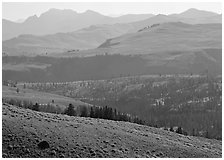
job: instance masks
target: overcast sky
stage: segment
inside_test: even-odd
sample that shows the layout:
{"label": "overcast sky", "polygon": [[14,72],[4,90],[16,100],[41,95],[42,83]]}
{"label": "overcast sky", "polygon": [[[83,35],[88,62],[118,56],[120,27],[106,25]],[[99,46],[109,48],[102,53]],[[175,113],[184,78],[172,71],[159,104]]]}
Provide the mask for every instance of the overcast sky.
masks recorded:
{"label": "overcast sky", "polygon": [[104,15],[116,16],[120,15],[129,14],[140,14],[145,13],[162,14],[166,14],[179,13],[184,11],[190,8],[194,8],[202,10],[212,11],[217,13],[221,13],[222,8],[220,3],[199,2],[195,3],[191,2],[190,3],[186,2],[182,2],[178,3],[174,2],[158,2],[160,3],[152,2],[114,2],[110,2],[106,3],[102,2],[83,2],[85,3],[77,2],[73,3],[69,2],[59,3],[60,2],[54,3],[49,3],[40,2],[36,3],[20,2],[3,2],[2,5],[2,17],[9,20],[15,21],[19,19],[24,19],[30,16],[35,15],[39,16],[41,13],[45,12],[51,8],[64,9],[70,9],[74,10],[78,12],[84,12],[87,10],[92,10],[100,13]]}

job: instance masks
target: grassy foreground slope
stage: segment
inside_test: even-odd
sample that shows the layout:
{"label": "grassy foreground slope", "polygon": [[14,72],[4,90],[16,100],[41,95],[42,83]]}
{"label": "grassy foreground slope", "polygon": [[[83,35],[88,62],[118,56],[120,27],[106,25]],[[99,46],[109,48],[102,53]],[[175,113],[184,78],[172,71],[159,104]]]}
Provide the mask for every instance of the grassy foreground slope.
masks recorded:
{"label": "grassy foreground slope", "polygon": [[[76,117],[71,117],[64,115],[59,115],[47,113],[43,113],[17,107],[6,104],[3,104],[2,109],[2,151],[3,157],[221,157],[221,141],[195,137],[180,135],[175,133],[162,130],[155,128],[124,122],[88,118]],[[38,148],[38,143],[44,140],[49,143],[49,148],[42,150]]]}

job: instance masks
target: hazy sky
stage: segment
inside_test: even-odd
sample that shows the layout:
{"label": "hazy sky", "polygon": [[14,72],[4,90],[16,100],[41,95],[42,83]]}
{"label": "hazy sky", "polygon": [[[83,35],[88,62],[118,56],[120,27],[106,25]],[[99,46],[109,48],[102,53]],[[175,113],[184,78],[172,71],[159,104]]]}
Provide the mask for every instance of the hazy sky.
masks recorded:
{"label": "hazy sky", "polygon": [[115,16],[120,15],[131,13],[132,14],[149,13],[158,14],[164,14],[179,13],[184,11],[190,8],[194,8],[203,10],[212,11],[217,13],[221,13],[222,8],[221,3],[205,2],[199,2],[195,3],[191,2],[190,3],[186,2],[179,2],[181,3],[173,2],[117,2],[83,2],[85,3],[77,2],[73,3],[69,2],[59,3],[60,2],[55,3],[51,3],[47,2],[48,3],[40,2],[36,3],[20,2],[3,2],[2,5],[2,17],[9,20],[15,21],[19,19],[24,19],[28,17],[36,14],[38,17],[41,13],[45,12],[51,8],[64,9],[70,9],[74,10],[78,12],[84,12],[87,10],[93,10],[98,12],[104,15],[111,15]]}

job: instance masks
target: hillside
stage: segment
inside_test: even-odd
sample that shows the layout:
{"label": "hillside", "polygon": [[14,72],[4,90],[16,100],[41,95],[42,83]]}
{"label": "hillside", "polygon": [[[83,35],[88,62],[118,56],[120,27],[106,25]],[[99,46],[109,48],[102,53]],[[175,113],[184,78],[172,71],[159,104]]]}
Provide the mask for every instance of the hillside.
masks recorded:
{"label": "hillside", "polygon": [[[166,23],[159,23],[151,26],[149,25],[138,29],[138,32],[126,34],[129,27],[130,31],[133,27],[129,25],[127,28],[121,24],[111,25],[92,26],[81,30],[69,33],[59,33],[54,35],[40,36],[25,35],[3,42],[3,54],[10,55],[29,55],[29,56],[38,54],[54,56],[60,57],[63,56],[86,56],[106,53],[111,54],[139,55],[140,54],[159,54],[165,52],[188,52],[189,55],[196,50],[196,52],[200,51],[203,49],[221,49],[221,24],[202,24],[192,25],[180,22],[170,22]],[[81,49],[93,48],[99,45],[98,49],[83,50]],[[63,53],[56,54],[55,52],[59,52],[59,51]],[[108,37],[109,39],[105,41]]]}
{"label": "hillside", "polygon": [[5,19],[3,19],[3,40],[7,40],[15,37],[22,34],[29,34],[40,35],[53,34],[61,32],[66,33],[66,32],[70,32],[83,28],[93,25],[100,24],[107,24],[124,23],[128,23],[145,19],[154,16],[151,14],[147,14],[131,16],[128,15],[119,17],[112,17],[101,15],[101,14],[94,11],[88,10],[85,12],[81,13],[77,13],[76,11],[68,9],[61,10],[59,9],[51,9],[43,13],[38,17],[36,15],[28,17],[24,22],[20,23],[13,22]]}
{"label": "hillside", "polygon": [[42,54],[58,52],[67,52],[74,51],[78,52],[79,50],[96,48],[97,47],[101,44],[107,39],[119,36],[128,32],[127,28],[123,25],[122,24],[120,24],[115,25],[93,25],[87,28],[84,28],[73,32],[63,33],[58,33],[50,35],[39,36],[31,35],[21,35],[17,37],[13,38],[9,40],[3,41],[2,46],[3,44],[3,52],[7,53],[7,55],[23,55]]}
{"label": "hillside", "polygon": [[[120,36],[127,33],[134,33],[144,28],[158,23],[179,22],[190,24],[201,24],[222,23],[222,15],[210,12],[193,9],[190,9],[180,14],[166,15],[159,14],[155,16],[150,14],[130,15],[126,15],[114,18],[104,16],[92,11],[88,11],[84,13],[79,14],[71,10],[56,10],[54,9],[44,13],[39,17],[35,16],[28,18],[24,23],[16,23],[5,20],[3,20],[3,44],[3,52],[9,55],[27,55],[52,53],[55,54],[61,52],[71,52],[80,53],[76,51],[95,48],[105,41],[112,38]],[[10,38],[4,38],[6,34],[11,34]],[[54,19],[54,21],[47,21],[47,19]],[[14,29],[14,25],[18,25]],[[13,32],[21,32],[17,34]],[[89,23],[84,25],[83,23]],[[77,25],[81,25],[78,28]]]}
{"label": "hillside", "polygon": [[[119,122],[107,120],[96,119],[76,117],[71,117],[63,115],[48,114],[24,109],[9,105],[3,103],[2,110],[2,154],[4,158],[9,157],[13,158],[38,157],[72,157],[76,158],[87,157],[145,157],[195,157],[221,157],[222,153],[221,148],[221,141],[207,139],[203,138],[180,135],[175,133],[162,130],[155,128],[124,122]],[[39,149],[38,146],[46,146],[46,149]],[[39,144],[44,141],[46,141],[44,145]]]}
{"label": "hillside", "polygon": [[[126,75],[167,74],[202,74],[207,72],[213,75],[217,75],[222,73],[221,65],[222,65],[222,49],[204,49],[200,51],[173,51],[156,53],[152,53],[144,55],[128,56],[130,55],[121,55],[115,54],[111,56],[107,49],[105,52],[101,52],[102,54],[109,53],[108,55],[100,55],[85,57],[82,58],[78,57],[56,58],[43,56],[41,57],[3,57],[3,67],[2,74],[3,80],[10,80],[28,82],[63,82],[83,80],[88,80],[109,79],[113,77],[119,77],[122,75]],[[96,49],[89,53],[90,55],[95,53],[99,54],[101,49]],[[80,54],[84,52],[80,52]]]}
{"label": "hillside", "polygon": [[[131,76],[102,80],[77,81],[68,83],[60,83],[56,86],[52,84],[38,83],[26,84],[27,87],[36,90],[44,92],[55,93],[65,96],[67,96],[78,99],[93,105],[106,106],[114,108],[122,112],[137,116],[152,126],[163,127],[169,128],[175,126],[181,126],[188,135],[198,135],[209,138],[221,139],[222,135],[222,86],[221,77],[212,77],[204,75],[158,75]],[[18,86],[23,86],[23,83],[19,83]]]}
{"label": "hillside", "polygon": [[[195,18],[206,17],[210,17],[215,16],[218,14],[213,12],[200,10],[192,8],[179,14],[178,17],[190,18],[195,17]],[[176,14],[175,16],[177,16]]]}
{"label": "hillside", "polygon": [[[154,24],[172,22],[180,22],[188,24],[208,24],[217,23],[221,24],[222,22],[222,15],[218,14],[210,13],[211,12],[202,11],[194,9],[190,9],[186,11],[179,14],[175,14],[167,15],[159,14],[150,18],[137,22],[130,23],[134,26],[134,27],[139,29],[144,27],[153,25]],[[188,16],[185,16],[185,13],[188,13]]]}
{"label": "hillside", "polygon": [[[179,14],[174,14],[161,17],[159,16],[161,15],[155,16],[152,14],[136,14],[138,15],[131,14],[125,15],[118,17],[111,17],[102,15],[94,11],[88,10],[82,13],[78,13],[75,11],[67,9],[63,10],[55,9],[51,9],[41,14],[39,17],[35,15],[29,17],[21,23],[18,23],[3,19],[2,24],[3,22],[3,40],[7,40],[22,34],[30,34],[39,35],[54,34],[60,32],[66,33],[67,32],[71,32],[83,28],[93,25],[105,24],[128,23],[136,27],[141,26],[145,23],[148,23],[148,25],[155,23],[155,21],[160,21],[160,23],[164,22],[168,19],[172,21],[180,21],[186,23],[194,24],[207,23],[221,23],[221,15],[211,12],[194,9],[190,9]],[[215,16],[219,16],[219,18],[214,18]],[[139,25],[137,21],[140,21]]]}
{"label": "hillside", "polygon": [[2,86],[2,98],[8,100],[12,100],[10,99],[17,100],[31,102],[34,104],[36,103],[43,104],[48,104],[46,103],[52,104],[52,99],[54,104],[54,105],[60,107],[62,111],[71,103],[73,104],[76,109],[79,106],[89,106],[90,104],[85,103],[75,99],[58,95],[42,92],[35,91],[30,89],[23,89],[21,86],[19,89],[19,93],[17,93],[17,88],[13,87]]}
{"label": "hillside", "polygon": [[222,24],[203,24],[193,25],[187,24],[180,22],[171,22],[169,23],[164,23],[150,26],[146,26],[137,32],[124,35],[114,38],[107,40],[106,42],[99,46],[99,48],[111,48],[113,53],[130,54],[146,54],[155,52],[172,51],[182,51],[198,49],[215,48],[222,48],[221,28]]}

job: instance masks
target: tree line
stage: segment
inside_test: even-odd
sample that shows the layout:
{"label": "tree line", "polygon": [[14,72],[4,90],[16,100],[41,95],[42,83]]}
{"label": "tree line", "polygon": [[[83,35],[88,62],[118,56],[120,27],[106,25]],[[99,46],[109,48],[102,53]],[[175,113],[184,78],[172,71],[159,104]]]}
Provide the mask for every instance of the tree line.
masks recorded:
{"label": "tree line", "polygon": [[[129,114],[120,112],[113,108],[106,106],[101,107],[97,106],[88,107],[84,106],[79,106],[79,107],[75,109],[74,105],[70,103],[67,108],[63,111],[60,113],[70,116],[75,116],[86,117],[104,119],[118,121],[122,121],[134,123],[142,125],[152,126],[158,128],[158,125],[154,124],[153,125],[145,122],[145,121],[136,116]],[[6,103],[20,107],[30,109],[35,111],[53,113],[57,114],[61,112],[57,111],[55,107],[49,104],[46,106],[42,107],[39,103],[34,103],[34,105],[31,101],[25,100],[11,99],[3,98],[2,100],[3,104]],[[178,126],[175,130],[174,127],[170,127],[170,129],[164,128],[164,130],[165,130],[178,133],[178,134],[189,135],[181,126]],[[192,131],[194,132],[193,136],[199,136],[196,131],[197,130]],[[206,138],[210,138],[208,132],[206,132]]]}
{"label": "tree line", "polygon": [[123,121],[130,122],[144,125],[147,123],[139,118],[139,117],[117,111],[117,110],[107,106],[102,107],[94,106],[89,109],[85,106],[79,106],[76,110],[74,106],[74,105],[70,103],[68,107],[63,111],[59,112],[57,107],[55,107],[55,105],[49,103],[45,106],[43,106],[38,103],[34,103],[30,101],[26,100],[12,99],[7,98],[3,98],[2,100],[3,104],[5,103],[16,106],[29,109],[36,111],[52,113],[58,113],[65,114],[71,116],[89,117],[94,118],[106,119],[108,120]]}
{"label": "tree line", "polygon": [[85,106],[80,106],[80,112],[79,116],[75,108],[72,104],[69,104],[68,108],[66,109],[64,113],[70,116],[75,116],[86,117],[95,118],[111,120],[119,121],[123,121],[135,123],[143,125],[147,124],[146,123],[146,122],[140,119],[139,117],[135,116],[125,113],[120,112],[113,108],[106,106],[100,107],[94,106],[89,109]]}

